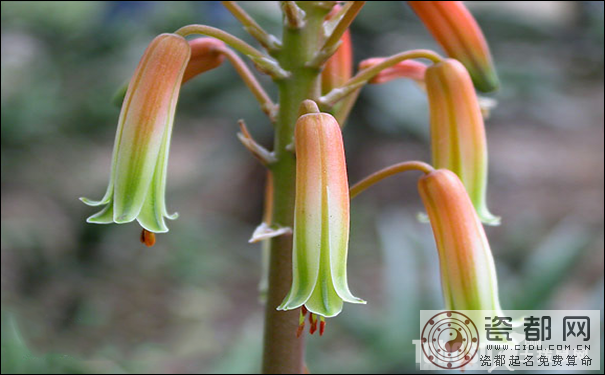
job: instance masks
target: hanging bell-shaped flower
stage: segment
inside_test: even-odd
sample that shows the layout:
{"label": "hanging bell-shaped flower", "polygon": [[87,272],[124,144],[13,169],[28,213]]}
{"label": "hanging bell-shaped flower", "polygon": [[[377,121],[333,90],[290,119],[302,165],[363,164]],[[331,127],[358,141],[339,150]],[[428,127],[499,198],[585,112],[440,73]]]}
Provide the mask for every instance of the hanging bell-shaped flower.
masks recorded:
{"label": "hanging bell-shaped flower", "polygon": [[[350,219],[350,199],[344,149],[340,126],[331,115],[324,113],[312,113],[301,116],[297,121],[295,131],[296,161],[296,185],[293,251],[293,283],[290,291],[278,310],[291,310],[304,306],[310,313],[325,317],[333,317],[341,312],[344,302],[357,303],[366,303],[350,293],[347,280],[347,259]],[[312,322],[316,323],[318,319],[311,317]]]}
{"label": "hanging bell-shaped flower", "polygon": [[468,73],[464,66],[455,59],[446,59],[441,62],[430,66],[425,73],[425,82],[428,96],[430,113],[432,157],[434,168],[446,168],[456,173],[462,181],[468,192],[482,222],[492,225],[498,225],[501,219],[491,214],[487,208],[486,199],[488,164],[487,145],[483,118],[477,96]]}
{"label": "hanging bell-shaped flower", "polygon": [[481,223],[475,211],[464,186],[458,177],[453,172],[443,169],[438,169],[422,177],[419,182],[419,191],[427,211],[434,234],[439,255],[442,284],[445,301],[445,308],[449,310],[500,310],[496,272],[493,258],[488,241]]}
{"label": "hanging bell-shaped flower", "polygon": [[100,212],[88,218],[88,222],[101,224],[116,223],[121,224],[137,220],[144,229],[153,233],[168,232],[164,218],[175,219],[176,215],[168,215],[164,198],[169,147],[175,111],[184,72],[190,59],[191,47],[183,37],[173,34],[162,34],[155,38],[147,48],[132,78],[122,105],[114,147],[109,185],[104,197],[98,201],[81,198],[83,202],[91,206],[105,206]]}

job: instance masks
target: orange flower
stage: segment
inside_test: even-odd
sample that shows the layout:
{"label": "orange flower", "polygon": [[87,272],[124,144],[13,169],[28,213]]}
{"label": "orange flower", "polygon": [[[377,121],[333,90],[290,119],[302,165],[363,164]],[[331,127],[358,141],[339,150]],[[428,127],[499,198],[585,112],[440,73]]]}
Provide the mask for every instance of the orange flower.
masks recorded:
{"label": "orange flower", "polygon": [[430,32],[450,57],[454,58],[462,62],[469,72],[477,89],[486,92],[492,91],[498,88],[499,82],[488,45],[480,28],[473,16],[461,1],[408,1],[409,4]]}
{"label": "orange flower", "polygon": [[310,313],[325,317],[333,317],[341,312],[344,302],[355,303],[366,303],[350,293],[347,280],[347,260],[350,219],[350,204],[348,180],[342,136],[339,124],[331,115],[324,113],[310,113],[300,117],[296,123],[295,134],[296,156],[296,186],[293,258],[293,280],[291,289],[278,310],[291,310],[304,306]]}
{"label": "orange flower", "polygon": [[428,68],[425,75],[425,82],[429,101],[433,163],[435,168],[446,168],[456,173],[463,182],[470,196],[479,216],[484,223],[495,225],[499,224],[500,219],[489,212],[486,202],[486,197],[488,166],[487,145],[483,119],[475,91],[468,73],[465,68],[459,61],[452,59],[446,59],[441,62],[433,65]]}
{"label": "orange flower", "polygon": [[443,169],[438,169],[422,177],[419,182],[419,191],[427,211],[433,230],[439,255],[443,291],[447,310],[500,310],[496,272],[493,258],[488,241],[483,228],[464,186],[458,177],[453,172]]}
{"label": "orange flower", "polygon": [[191,48],[183,37],[173,34],[162,34],[155,38],[147,48],[132,78],[122,105],[114,147],[110,179],[105,196],[99,202],[83,198],[83,202],[91,206],[105,206],[100,212],[88,218],[88,222],[101,224],[116,223],[121,224],[137,220],[144,229],[151,233],[168,232],[164,218],[175,219],[176,215],[168,214],[165,203],[165,190],[169,148],[174,116],[184,72],[190,58]]}

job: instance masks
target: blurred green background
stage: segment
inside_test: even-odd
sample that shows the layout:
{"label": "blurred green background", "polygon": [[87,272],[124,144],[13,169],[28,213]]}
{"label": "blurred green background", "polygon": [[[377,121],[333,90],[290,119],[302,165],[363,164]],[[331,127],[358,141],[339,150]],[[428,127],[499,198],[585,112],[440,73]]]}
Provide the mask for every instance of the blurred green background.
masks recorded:
{"label": "blurred green background", "polygon": [[[84,223],[94,211],[77,200],[82,195],[98,199],[105,190],[119,109],[110,103],[115,90],[128,80],[148,43],[156,35],[193,22],[220,27],[251,42],[234,18],[217,2],[1,2],[1,222],[2,372],[84,372],[219,373],[258,372],[260,362],[263,306],[258,302],[257,287],[260,276],[260,246],[246,243],[261,218],[264,172],[236,140],[236,121],[243,117],[260,144],[271,145],[271,127],[228,63],[183,87],[171,150],[167,204],[181,216],[151,250],[140,245],[138,225],[101,226]],[[487,229],[497,265],[504,309],[603,309],[604,217],[603,2],[540,2],[477,2],[470,5],[491,45],[503,86],[493,97],[499,102],[487,124],[490,159],[489,207],[503,218],[503,226]],[[415,371],[413,341],[419,334],[419,310],[443,308],[436,252],[430,228],[414,218],[421,209],[414,176],[403,175],[385,181],[353,202],[349,271],[352,291],[370,302],[367,306],[347,306],[339,318],[329,320],[325,337],[309,337],[307,361],[313,373],[394,373]],[[365,88],[344,133],[351,183],[390,163],[413,159],[429,160],[427,102],[422,92],[411,82],[401,81]],[[369,2],[352,27],[356,61],[414,48],[439,48],[404,2]],[[247,2],[243,6],[269,30],[279,34],[281,20],[275,2]]]}

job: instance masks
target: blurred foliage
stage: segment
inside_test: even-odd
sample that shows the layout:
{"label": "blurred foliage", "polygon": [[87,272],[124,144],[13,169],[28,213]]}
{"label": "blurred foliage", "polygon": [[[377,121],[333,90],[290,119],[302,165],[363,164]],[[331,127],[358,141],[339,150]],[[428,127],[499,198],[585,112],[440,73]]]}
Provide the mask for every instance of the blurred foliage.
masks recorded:
{"label": "blurred foliage", "polygon": [[14,318],[7,313],[2,312],[1,317],[1,371],[3,374],[12,373],[33,374],[37,373],[58,374],[78,374],[87,373],[87,370],[76,360],[64,355],[55,355],[49,354],[39,357],[34,356],[25,343]]}
{"label": "blurred foliage", "polygon": [[[76,200],[81,195],[99,196],[105,187],[118,110],[110,101],[118,88],[127,81],[148,42],[156,35],[190,23],[207,23],[253,42],[218,2],[1,2],[1,168],[2,344],[2,373],[162,372],[191,373],[245,373],[259,370],[263,313],[256,292],[260,269],[260,247],[246,244],[261,215],[264,173],[236,141],[236,120],[244,117],[256,138],[264,145],[271,144],[272,128],[228,64],[186,85],[182,91],[171,153],[167,203],[182,214],[152,250],[140,247],[137,226],[92,226],[83,221],[92,212]],[[487,229],[498,266],[502,305],[510,309],[603,309],[603,2],[477,2],[471,5],[491,45],[504,88],[491,96],[499,102],[487,126],[490,149],[490,207],[505,219],[501,227]],[[394,373],[415,371],[413,339],[417,338],[419,309],[438,309],[442,306],[437,257],[429,227],[414,220],[420,208],[413,177],[401,175],[379,185],[353,203],[350,273],[353,291],[371,302],[365,307],[348,306],[340,317],[329,320],[326,336],[309,338],[308,363],[313,373]],[[345,132],[351,182],[387,164],[408,159],[429,160],[426,98],[420,89],[410,82],[400,81],[364,89]],[[356,61],[418,47],[439,49],[404,2],[369,2],[352,28]],[[274,2],[247,2],[242,5],[269,31],[280,34],[279,8]],[[261,82],[270,88],[270,80],[261,76]]]}

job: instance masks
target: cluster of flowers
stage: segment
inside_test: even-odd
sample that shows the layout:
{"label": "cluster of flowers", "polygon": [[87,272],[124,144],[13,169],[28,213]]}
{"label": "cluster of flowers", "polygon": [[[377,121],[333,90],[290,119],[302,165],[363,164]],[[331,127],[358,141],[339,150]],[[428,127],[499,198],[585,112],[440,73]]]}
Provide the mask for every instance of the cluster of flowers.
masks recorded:
{"label": "cluster of flowers", "polygon": [[[418,189],[433,229],[439,253],[443,289],[446,309],[483,310],[499,310],[495,263],[481,222],[493,225],[500,221],[486,207],[487,166],[487,150],[483,116],[475,88],[482,91],[495,90],[498,82],[487,44],[476,22],[461,2],[437,1],[410,1],[410,5],[449,56],[427,65],[417,61],[405,60],[381,70],[386,58],[367,59],[359,64],[360,72],[376,71],[365,83],[378,84],[401,78],[413,79],[425,89],[429,100],[432,156],[432,166],[417,168],[425,172],[419,181]],[[131,80],[123,102],[114,146],[110,182],[105,196],[99,201],[81,199],[90,206],[103,206],[102,210],[88,219],[89,223],[126,223],[137,220],[144,229],[141,240],[149,246],[154,244],[154,233],[168,232],[165,219],[175,219],[176,215],[169,215],[165,203],[166,175],[173,120],[181,85],[198,75],[219,66],[230,52],[223,42],[213,38],[200,38],[189,41],[177,34],[162,34],[154,39],[145,52]],[[301,308],[300,334],[304,326],[305,315],[310,312],[311,332],[316,331],[318,319],[322,334],[326,318],[339,315],[345,302],[358,304],[366,302],[352,295],[347,282],[347,257],[349,237],[351,191],[348,180],[341,124],[330,114],[311,109],[298,118],[295,128],[296,188],[293,236],[293,280],[290,292],[277,309],[286,311]],[[346,86],[353,76],[352,44],[348,30],[342,37],[340,46],[325,65],[322,74],[322,94],[327,95],[334,89]]]}

